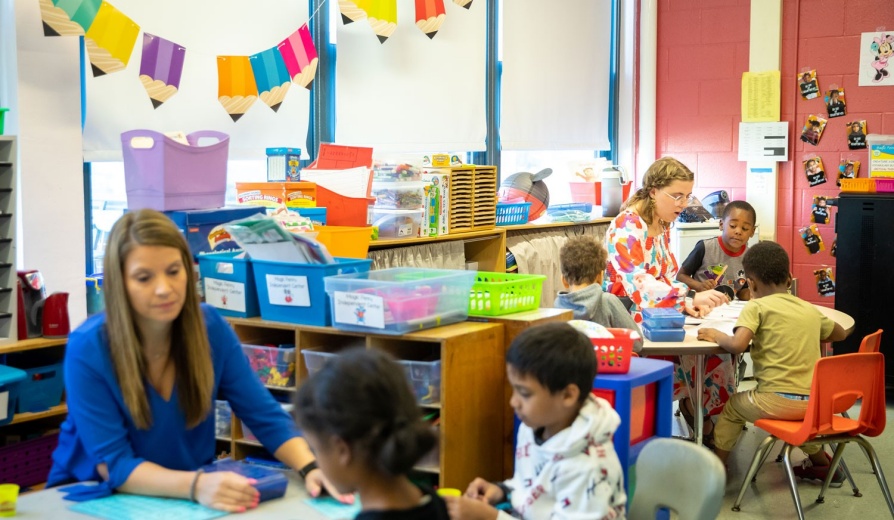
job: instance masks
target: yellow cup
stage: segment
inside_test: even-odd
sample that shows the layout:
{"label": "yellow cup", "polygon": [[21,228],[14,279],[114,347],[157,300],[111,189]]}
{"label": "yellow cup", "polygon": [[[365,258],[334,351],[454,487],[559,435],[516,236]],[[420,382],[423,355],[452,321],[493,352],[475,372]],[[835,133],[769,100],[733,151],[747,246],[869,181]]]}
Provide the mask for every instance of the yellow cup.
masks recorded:
{"label": "yellow cup", "polygon": [[16,513],[16,507],[17,499],[20,488],[18,484],[0,484],[0,517],[13,517]]}
{"label": "yellow cup", "polygon": [[437,494],[442,497],[458,497],[462,496],[461,490],[453,488],[441,488],[437,490]]}

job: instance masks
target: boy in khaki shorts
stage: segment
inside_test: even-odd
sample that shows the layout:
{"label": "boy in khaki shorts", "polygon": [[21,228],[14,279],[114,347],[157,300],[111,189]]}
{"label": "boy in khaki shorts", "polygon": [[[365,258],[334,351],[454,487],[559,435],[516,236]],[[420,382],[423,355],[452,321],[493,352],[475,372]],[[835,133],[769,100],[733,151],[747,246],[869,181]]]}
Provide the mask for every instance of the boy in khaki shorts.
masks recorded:
{"label": "boy in khaki shorts", "polygon": [[[820,341],[841,341],[848,335],[842,327],[823,315],[812,305],[788,293],[791,280],[788,255],[777,243],[764,241],[748,249],[743,259],[745,275],[753,298],[743,309],[731,336],[715,329],[705,328],[698,331],[698,339],[715,342],[730,353],[741,354],[750,345],[757,387],[753,390],[734,394],[726,404],[715,427],[716,454],[725,463],[745,424],[764,418],[788,420],[803,419],[806,412],[815,363],[821,357]],[[802,450],[810,457],[802,467],[794,468],[795,474],[802,478],[824,480],[831,460],[820,446],[804,446]],[[832,485],[840,486],[844,479],[841,471],[836,471]]]}

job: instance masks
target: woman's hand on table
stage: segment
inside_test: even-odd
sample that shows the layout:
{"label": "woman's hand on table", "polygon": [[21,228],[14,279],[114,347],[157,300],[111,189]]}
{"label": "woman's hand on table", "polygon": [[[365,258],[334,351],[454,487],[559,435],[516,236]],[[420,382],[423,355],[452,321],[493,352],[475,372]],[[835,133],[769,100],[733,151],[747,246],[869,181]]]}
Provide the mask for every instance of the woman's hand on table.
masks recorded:
{"label": "woman's hand on table", "polygon": [[311,497],[319,497],[323,489],[331,496],[335,498],[339,501],[346,504],[354,504],[354,496],[351,494],[344,495],[338,492],[334,485],[328,480],[319,468],[315,468],[308,473],[305,478],[305,489]]}
{"label": "woman's hand on table", "polygon": [[195,498],[197,502],[207,507],[228,512],[242,512],[258,506],[260,493],[253,487],[256,481],[233,472],[214,472],[200,473],[195,484]]}

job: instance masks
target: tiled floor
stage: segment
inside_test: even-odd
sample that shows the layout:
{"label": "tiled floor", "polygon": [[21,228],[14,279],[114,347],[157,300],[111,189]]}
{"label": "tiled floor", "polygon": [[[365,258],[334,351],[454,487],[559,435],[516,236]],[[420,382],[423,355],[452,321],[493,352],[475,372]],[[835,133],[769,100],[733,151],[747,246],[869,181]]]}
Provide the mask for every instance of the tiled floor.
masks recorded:
{"label": "tiled floor", "polygon": [[[757,482],[750,485],[744,497],[740,512],[733,512],[731,509],[756,449],[767,434],[749,424],[729,460],[730,466],[723,506],[718,519],[740,520],[797,518],[782,463],[773,462],[783,446],[778,443],[757,476]],[[831,488],[827,491],[824,504],[816,504],[815,500],[821,487],[819,482],[798,480],[798,487],[806,518],[810,520],[858,518],[863,519],[880,519],[892,517],[868,461],[857,444],[850,444],[846,449],[844,455],[862,497],[854,497],[847,482],[840,488]],[[894,481],[894,424],[889,423],[885,431],[881,436],[869,439],[880,459],[883,471],[890,487]],[[681,417],[675,417],[674,435],[686,432],[687,428]],[[888,419],[894,419],[894,401],[889,393],[888,400]],[[806,457],[796,448],[791,455],[797,465]],[[744,381],[739,391],[750,388],[749,381]],[[851,416],[855,417],[860,413],[856,406]]]}

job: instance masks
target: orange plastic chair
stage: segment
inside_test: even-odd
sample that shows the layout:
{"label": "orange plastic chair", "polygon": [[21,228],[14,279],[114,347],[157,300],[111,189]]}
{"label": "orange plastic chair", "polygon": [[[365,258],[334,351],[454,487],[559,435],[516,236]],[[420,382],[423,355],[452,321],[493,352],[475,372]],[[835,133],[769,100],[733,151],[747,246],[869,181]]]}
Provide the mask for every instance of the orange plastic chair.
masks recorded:
{"label": "orange plastic chair", "polygon": [[883,332],[883,329],[878,329],[876,332],[866,335],[861,342],[859,349],[859,353],[875,352],[879,352],[880,346],[881,336]]}
{"label": "orange plastic chair", "polygon": [[[732,509],[738,511],[747,488],[770,449],[779,440],[784,441],[783,458],[791,492],[800,520],[805,520],[791,462],[791,449],[797,446],[833,443],[837,444],[828,474],[816,502],[823,503],[824,497],[847,444],[851,442],[858,443],[867,455],[893,517],[894,503],[876,453],[865,437],[876,437],[884,431],[886,420],[884,376],[884,357],[880,352],[839,355],[818,360],[815,366],[808,407],[803,420],[797,421],[762,419],[755,422],[755,426],[767,431],[770,435],[763,441],[756,451],[735,503]],[[858,420],[846,418],[839,415],[853,405],[856,399],[863,399]]]}

